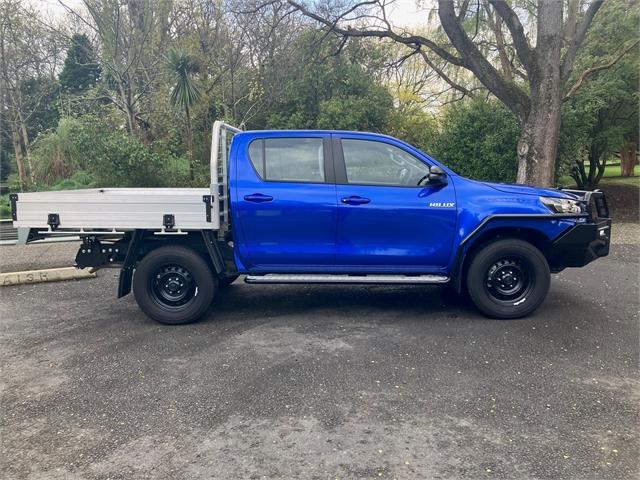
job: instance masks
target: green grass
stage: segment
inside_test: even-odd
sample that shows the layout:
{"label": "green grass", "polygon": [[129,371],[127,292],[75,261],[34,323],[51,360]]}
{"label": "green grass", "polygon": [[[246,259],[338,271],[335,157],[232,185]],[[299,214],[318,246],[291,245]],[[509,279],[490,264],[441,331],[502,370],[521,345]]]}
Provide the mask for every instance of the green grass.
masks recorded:
{"label": "green grass", "polygon": [[606,165],[605,170],[604,177],[620,177],[621,173],[621,169],[620,165]]}
{"label": "green grass", "polygon": [[[600,184],[609,185],[627,185],[640,186],[640,176],[630,177],[621,177],[621,168],[619,164],[614,164],[605,166],[605,172],[601,180]],[[558,180],[558,186],[565,187],[575,186],[575,182],[569,175],[563,175]],[[636,167],[636,175],[640,175],[639,168]],[[584,168],[589,168],[586,164]]]}

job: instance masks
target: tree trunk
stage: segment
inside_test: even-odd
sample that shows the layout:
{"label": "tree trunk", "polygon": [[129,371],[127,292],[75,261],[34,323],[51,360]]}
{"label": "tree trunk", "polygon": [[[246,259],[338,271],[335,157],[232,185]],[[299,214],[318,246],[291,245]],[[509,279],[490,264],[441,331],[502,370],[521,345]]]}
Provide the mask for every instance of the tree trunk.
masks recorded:
{"label": "tree trunk", "polygon": [[584,190],[588,180],[587,178],[587,174],[584,167],[584,159],[581,155],[578,159],[576,159],[571,173],[571,177],[575,180],[578,189]]}
{"label": "tree trunk", "polygon": [[636,161],[636,146],[635,142],[626,142],[623,146],[620,151],[621,173],[621,177],[629,177],[635,175],[634,169]]}
{"label": "tree trunk", "polygon": [[541,186],[553,186],[555,181],[555,168],[560,120],[561,99],[559,81],[554,82],[551,74],[547,74],[549,81],[543,83],[537,92],[532,92],[532,99],[531,110],[522,127],[522,131],[518,143],[518,163],[517,182],[525,184],[537,184]]}
{"label": "tree trunk", "polygon": [[20,113],[19,117],[22,139],[22,144],[24,148],[24,153],[27,160],[28,169],[28,173],[30,180],[31,184],[35,184],[35,175],[31,159],[30,148],[30,143],[27,130],[26,125],[21,114]]}
{"label": "tree trunk", "polygon": [[133,109],[131,103],[131,99],[130,90],[128,85],[124,85],[124,82],[119,78],[116,83],[117,83],[118,92],[120,96],[120,101],[122,105],[121,109],[125,115],[127,124],[127,130],[130,135],[134,135],[135,131],[135,122]]}
{"label": "tree trunk", "polygon": [[536,184],[542,186],[553,186],[555,181],[555,166],[558,138],[558,132],[560,125],[559,98],[554,108],[554,101],[546,112],[542,107],[550,104],[545,102],[538,109],[534,106],[523,127],[518,144],[518,163],[517,182],[524,184]]}
{"label": "tree trunk", "polygon": [[187,152],[188,156],[189,168],[190,180],[193,181],[194,179],[193,156],[193,143],[191,121],[189,106],[185,106],[185,110],[187,122]]}
{"label": "tree trunk", "polygon": [[20,187],[23,188],[26,184],[26,175],[23,156],[22,153],[22,147],[19,134],[16,128],[15,123],[12,122],[11,129],[12,145],[14,149],[15,158],[18,172],[18,176],[20,183]]}
{"label": "tree trunk", "polygon": [[592,190],[596,189],[601,179],[604,175],[606,168],[606,157],[603,157],[601,163],[600,161],[598,162],[597,173],[590,186],[590,187],[587,189]]}
{"label": "tree trunk", "polygon": [[541,186],[553,186],[555,182],[555,168],[558,138],[561,118],[560,114],[562,102],[561,57],[562,35],[562,3],[555,0],[540,0],[538,11],[538,34],[537,45],[533,55],[530,76],[530,109],[523,122],[521,135],[518,144],[518,165],[517,182],[525,184],[537,184]]}

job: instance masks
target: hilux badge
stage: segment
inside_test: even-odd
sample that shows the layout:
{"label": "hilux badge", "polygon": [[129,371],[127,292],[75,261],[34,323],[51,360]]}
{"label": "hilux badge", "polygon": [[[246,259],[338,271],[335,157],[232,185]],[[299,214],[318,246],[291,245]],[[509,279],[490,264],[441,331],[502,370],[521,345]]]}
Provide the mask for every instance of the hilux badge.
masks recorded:
{"label": "hilux badge", "polygon": [[452,208],[456,205],[455,204],[454,202],[430,202],[428,207],[441,208]]}

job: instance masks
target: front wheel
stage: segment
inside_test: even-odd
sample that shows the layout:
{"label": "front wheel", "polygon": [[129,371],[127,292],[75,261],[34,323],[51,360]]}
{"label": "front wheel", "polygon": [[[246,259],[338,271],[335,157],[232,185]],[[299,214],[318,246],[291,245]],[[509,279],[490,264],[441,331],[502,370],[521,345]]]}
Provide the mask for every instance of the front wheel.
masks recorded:
{"label": "front wheel", "polygon": [[471,261],[467,274],[467,286],[470,297],[479,310],[489,317],[504,319],[510,319],[524,317],[539,307],[546,297],[550,284],[550,271],[546,258],[536,247],[529,243],[518,239],[504,239],[488,244],[476,253]]}
{"label": "front wheel", "polygon": [[133,290],[136,301],[143,312],[152,319],[164,324],[176,325],[189,323],[197,320],[205,314],[211,303],[217,288],[217,279],[212,273],[207,263],[199,254],[192,250],[181,246],[165,246],[152,251],[142,259],[135,270],[133,282]]}

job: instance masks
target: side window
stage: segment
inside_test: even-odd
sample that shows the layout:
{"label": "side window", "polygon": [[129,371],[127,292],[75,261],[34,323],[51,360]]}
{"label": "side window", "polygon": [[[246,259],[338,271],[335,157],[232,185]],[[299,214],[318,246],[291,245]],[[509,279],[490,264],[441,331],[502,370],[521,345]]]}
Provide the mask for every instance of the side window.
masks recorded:
{"label": "side window", "polygon": [[269,138],[254,140],[249,147],[249,157],[256,171],[261,179],[270,181],[291,182],[310,182],[321,183],[325,182],[324,171],[324,154],[322,138]]}
{"label": "side window", "polygon": [[249,157],[252,164],[255,170],[258,174],[260,178],[264,180],[265,165],[264,158],[264,140],[255,140],[250,143],[249,148]]}
{"label": "side window", "polygon": [[421,180],[429,173],[429,167],[424,163],[412,155],[397,147],[382,142],[352,139],[341,139],[348,184],[382,185],[387,186],[417,186]]}

